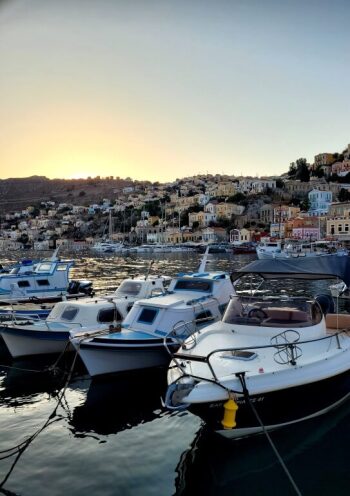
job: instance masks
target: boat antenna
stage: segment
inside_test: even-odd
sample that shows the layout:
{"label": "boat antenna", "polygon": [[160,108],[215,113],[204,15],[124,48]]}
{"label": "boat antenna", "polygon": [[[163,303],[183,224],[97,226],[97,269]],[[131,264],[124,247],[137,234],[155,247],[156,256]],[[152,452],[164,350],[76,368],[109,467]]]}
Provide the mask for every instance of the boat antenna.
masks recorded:
{"label": "boat antenna", "polygon": [[57,255],[61,245],[59,245],[55,250],[51,257],[51,261],[57,261],[58,259]]}
{"label": "boat antenna", "polygon": [[151,260],[151,261],[148,268],[145,278],[145,280],[147,280],[150,274],[150,272],[155,260]]}
{"label": "boat antenna", "polygon": [[209,251],[209,245],[207,245],[206,249],[200,263],[198,270],[199,273],[204,272],[205,270],[208,259]]}

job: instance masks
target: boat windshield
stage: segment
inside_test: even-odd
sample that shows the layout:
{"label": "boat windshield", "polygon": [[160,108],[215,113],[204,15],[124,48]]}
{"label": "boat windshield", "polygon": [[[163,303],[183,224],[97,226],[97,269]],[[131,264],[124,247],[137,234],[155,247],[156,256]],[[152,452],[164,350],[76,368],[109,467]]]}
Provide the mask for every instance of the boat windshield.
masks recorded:
{"label": "boat windshield", "polygon": [[128,281],[123,281],[117,291],[118,294],[121,293],[125,295],[136,296],[140,293],[142,285],[140,282]]}
{"label": "boat windshield", "polygon": [[291,327],[295,328],[300,327],[305,327],[317,325],[322,319],[322,312],[318,303],[314,301],[306,300],[302,298],[287,298],[283,297],[275,298],[264,298],[233,296],[230,301],[223,318],[223,322],[233,324],[237,324],[251,326],[276,327]]}

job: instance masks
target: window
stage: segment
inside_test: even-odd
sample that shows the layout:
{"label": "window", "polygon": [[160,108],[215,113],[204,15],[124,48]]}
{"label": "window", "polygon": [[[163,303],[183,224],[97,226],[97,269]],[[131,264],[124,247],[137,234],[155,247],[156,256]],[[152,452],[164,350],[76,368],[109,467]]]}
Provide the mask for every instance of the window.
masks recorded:
{"label": "window", "polygon": [[181,280],[177,281],[174,290],[189,290],[194,291],[207,292],[211,291],[212,287],[212,285],[210,281],[201,280],[197,280],[193,279],[194,280]]}
{"label": "window", "polygon": [[19,288],[31,287],[30,286],[30,285],[29,281],[25,280],[21,281],[17,281],[19,282],[17,283]]}
{"label": "window", "polygon": [[43,263],[39,264],[36,270],[38,272],[50,272],[52,268],[52,264],[48,263]]}
{"label": "window", "polygon": [[212,313],[208,310],[206,310],[196,315],[195,319],[198,325],[201,325],[206,324],[213,318]]}
{"label": "window", "polygon": [[120,286],[117,291],[128,295],[134,295],[134,296],[138,295],[140,291],[142,286],[141,283],[137,282],[129,281],[124,281]]}
{"label": "window", "polygon": [[344,228],[345,232],[347,232],[349,231],[349,224],[345,224],[345,230]]}
{"label": "window", "polygon": [[158,312],[156,309],[147,308],[143,308],[138,318],[138,322],[148,324],[152,324],[154,321]]}
{"label": "window", "polygon": [[61,319],[69,321],[72,321],[76,316],[79,310],[77,307],[71,306],[67,306],[64,310],[61,316]]}
{"label": "window", "polygon": [[121,315],[120,315],[119,311],[113,307],[111,308],[100,309],[97,320],[101,323],[110,323],[116,321],[121,321],[123,320]]}
{"label": "window", "polygon": [[49,286],[50,284],[48,280],[46,279],[42,279],[44,280],[37,280],[37,284],[40,286]]}
{"label": "window", "polygon": [[68,268],[68,264],[60,264],[58,265],[56,270],[59,271],[66,271]]}

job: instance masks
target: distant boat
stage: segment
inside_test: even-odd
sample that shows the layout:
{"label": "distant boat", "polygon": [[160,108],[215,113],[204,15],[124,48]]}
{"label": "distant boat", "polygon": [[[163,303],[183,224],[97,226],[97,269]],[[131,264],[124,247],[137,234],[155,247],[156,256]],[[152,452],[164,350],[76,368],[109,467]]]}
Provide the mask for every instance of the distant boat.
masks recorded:
{"label": "distant boat", "polygon": [[235,245],[233,245],[232,250],[234,254],[255,254],[256,252],[256,243],[248,242],[243,242],[243,243]]}
{"label": "distant boat", "polygon": [[19,264],[15,265],[9,273],[0,273],[0,306],[14,302],[33,302],[42,303],[48,301],[57,301],[70,296],[76,297],[90,295],[92,291],[92,283],[89,281],[69,281],[69,271],[74,263],[72,260],[64,261],[57,258],[58,248],[51,258],[41,260],[36,262],[28,261],[23,261]]}
{"label": "distant boat", "polygon": [[341,247],[335,247],[328,242],[324,241],[308,242],[287,242],[280,240],[275,241],[271,240],[270,241],[266,241],[259,244],[256,249],[257,255],[260,260],[279,259],[304,258],[316,257],[332,255],[341,256],[348,256],[348,251]]}
{"label": "distant boat", "polygon": [[93,250],[98,253],[120,253],[123,251],[124,247],[123,243],[116,242],[105,240],[107,241],[96,242],[92,247]]}
{"label": "distant boat", "polygon": [[120,242],[112,241],[113,231],[113,223],[112,212],[110,209],[109,214],[109,223],[108,221],[109,229],[109,238],[98,241],[91,247],[95,252],[100,253],[122,253],[124,248],[124,244]]}

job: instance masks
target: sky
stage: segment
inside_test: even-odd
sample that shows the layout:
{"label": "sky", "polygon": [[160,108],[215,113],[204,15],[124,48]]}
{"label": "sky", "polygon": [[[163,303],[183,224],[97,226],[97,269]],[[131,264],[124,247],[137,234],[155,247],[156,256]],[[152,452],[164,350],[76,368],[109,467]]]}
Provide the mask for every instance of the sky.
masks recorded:
{"label": "sky", "polygon": [[115,176],[164,182],[195,174],[278,175],[287,171],[291,162],[303,156],[312,162],[315,154],[323,152],[341,152],[350,142],[350,28],[350,2],[339,0],[214,0],[0,0],[0,178],[42,175],[52,178],[76,178],[92,176]]}

